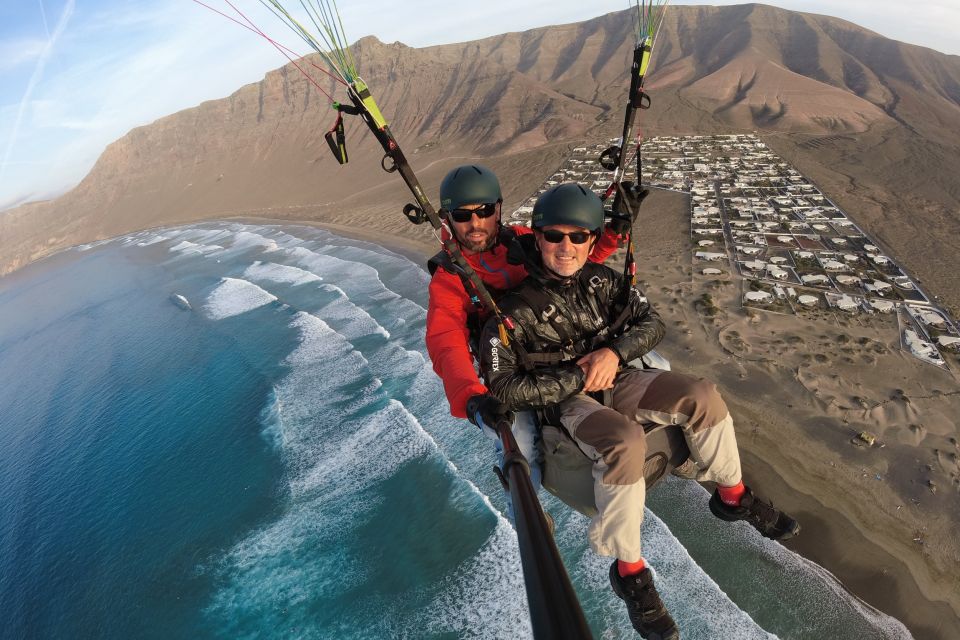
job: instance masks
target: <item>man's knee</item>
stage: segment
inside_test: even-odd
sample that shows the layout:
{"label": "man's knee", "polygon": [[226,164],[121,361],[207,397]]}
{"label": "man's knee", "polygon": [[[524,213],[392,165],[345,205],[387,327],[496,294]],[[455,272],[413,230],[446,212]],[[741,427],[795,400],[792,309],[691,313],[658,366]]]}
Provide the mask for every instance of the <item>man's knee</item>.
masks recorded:
{"label": "man's knee", "polygon": [[687,425],[696,432],[717,425],[729,415],[728,407],[713,382],[674,372],[665,372],[654,380],[647,392],[655,397],[659,396],[659,402],[672,413],[687,417]]}
{"label": "man's knee", "polygon": [[578,427],[575,435],[578,440],[594,448],[601,457],[607,468],[603,476],[604,484],[627,485],[634,484],[643,478],[643,471],[646,453],[645,435],[642,426],[634,422],[618,412],[611,409],[603,409],[592,414],[582,421]]}

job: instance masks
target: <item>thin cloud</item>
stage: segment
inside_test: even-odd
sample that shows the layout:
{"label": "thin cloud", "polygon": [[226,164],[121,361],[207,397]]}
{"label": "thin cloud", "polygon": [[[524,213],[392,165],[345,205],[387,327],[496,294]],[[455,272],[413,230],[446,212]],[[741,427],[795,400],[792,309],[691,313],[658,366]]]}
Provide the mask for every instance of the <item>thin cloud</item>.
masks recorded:
{"label": "thin cloud", "polygon": [[39,59],[47,45],[48,39],[27,38],[14,41],[0,42],[0,72],[8,71],[28,63],[34,62]]}
{"label": "thin cloud", "polygon": [[43,76],[45,66],[53,51],[57,41],[65,30],[73,13],[75,5],[75,0],[68,0],[60,17],[54,31],[40,55],[18,109],[17,114],[2,162],[0,162],[0,180],[4,176],[12,152],[17,140],[24,113],[36,86]]}
{"label": "thin cloud", "polygon": [[48,40],[50,39],[50,33],[45,8],[43,4],[42,0],[38,0],[40,11],[45,32]]}

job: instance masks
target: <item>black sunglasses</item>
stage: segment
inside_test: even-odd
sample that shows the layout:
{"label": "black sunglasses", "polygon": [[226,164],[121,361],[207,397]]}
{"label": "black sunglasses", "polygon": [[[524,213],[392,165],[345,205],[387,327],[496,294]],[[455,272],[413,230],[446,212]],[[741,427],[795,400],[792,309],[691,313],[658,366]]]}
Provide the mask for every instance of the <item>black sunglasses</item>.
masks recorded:
{"label": "black sunglasses", "polygon": [[491,216],[496,212],[497,203],[487,203],[475,209],[465,209],[459,208],[451,210],[448,212],[451,219],[458,223],[464,223],[469,222],[474,215],[481,219],[487,218]]}
{"label": "black sunglasses", "polygon": [[565,238],[569,238],[570,242],[577,245],[587,242],[594,234],[587,231],[581,231],[566,233],[556,230],[545,230],[540,233],[546,241],[552,243],[561,243]]}

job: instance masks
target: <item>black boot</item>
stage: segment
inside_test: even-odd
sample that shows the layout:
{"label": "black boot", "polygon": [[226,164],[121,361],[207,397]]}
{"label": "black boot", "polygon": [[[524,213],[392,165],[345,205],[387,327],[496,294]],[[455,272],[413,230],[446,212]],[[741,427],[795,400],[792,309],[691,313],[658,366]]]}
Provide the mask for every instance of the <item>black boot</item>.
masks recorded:
{"label": "black boot", "polygon": [[618,564],[615,559],[610,570],[610,580],[614,593],[626,602],[629,617],[636,631],[646,640],[679,640],[680,636],[676,625],[659,596],[653,583],[652,573],[648,567],[638,574],[625,577],[620,576],[617,568]]}
{"label": "black boot", "polygon": [[726,521],[746,520],[764,536],[771,539],[781,541],[791,538],[798,534],[801,526],[795,520],[772,505],[755,496],[750,489],[746,488],[745,494],[741,497],[739,506],[732,506],[724,503],[716,489],[710,500],[709,505],[711,512],[717,517]]}

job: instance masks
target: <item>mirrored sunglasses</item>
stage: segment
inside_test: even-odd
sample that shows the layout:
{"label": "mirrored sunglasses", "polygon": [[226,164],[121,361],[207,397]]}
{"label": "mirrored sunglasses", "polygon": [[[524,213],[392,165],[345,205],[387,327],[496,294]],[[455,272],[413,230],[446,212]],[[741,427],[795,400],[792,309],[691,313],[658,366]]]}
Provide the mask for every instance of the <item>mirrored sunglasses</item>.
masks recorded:
{"label": "mirrored sunglasses", "polygon": [[561,243],[564,238],[569,238],[570,242],[577,245],[587,242],[593,234],[587,231],[581,231],[566,233],[556,230],[545,230],[540,233],[546,241],[552,243]]}
{"label": "mirrored sunglasses", "polygon": [[483,219],[490,217],[496,212],[497,203],[487,203],[475,209],[463,209],[461,208],[450,210],[449,215],[452,220],[458,223],[465,223],[470,221],[473,215],[476,215],[478,218]]}

